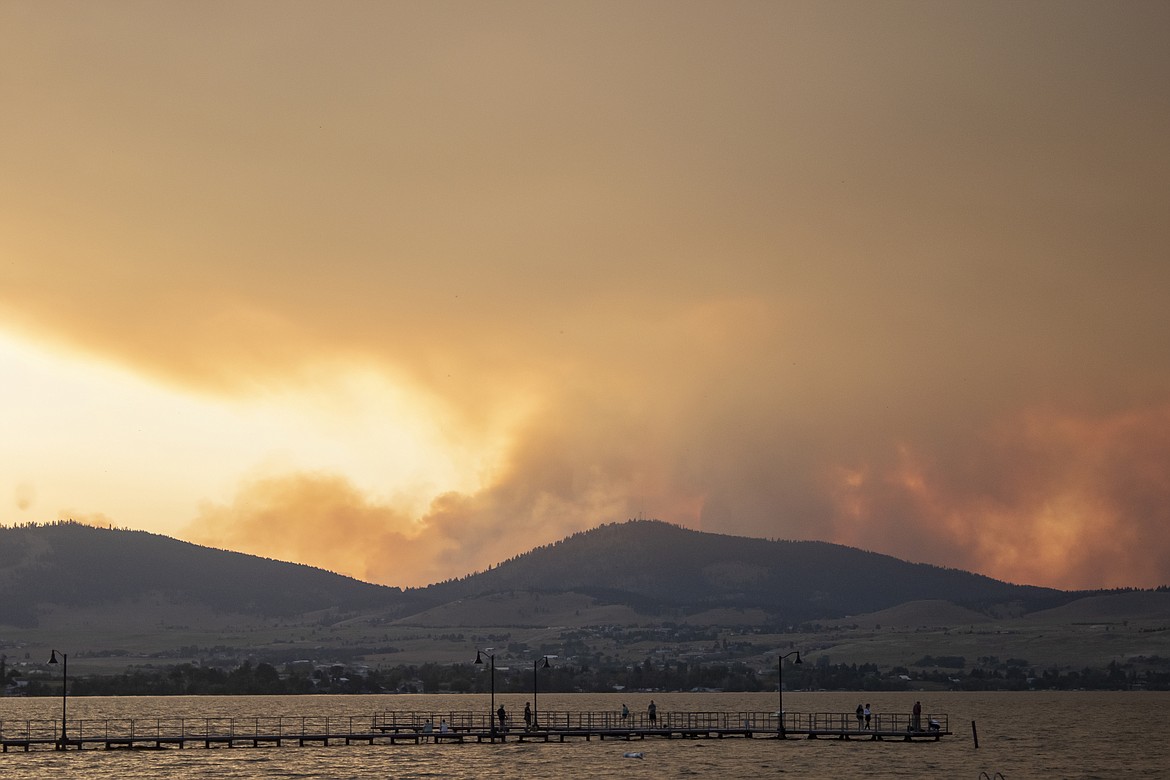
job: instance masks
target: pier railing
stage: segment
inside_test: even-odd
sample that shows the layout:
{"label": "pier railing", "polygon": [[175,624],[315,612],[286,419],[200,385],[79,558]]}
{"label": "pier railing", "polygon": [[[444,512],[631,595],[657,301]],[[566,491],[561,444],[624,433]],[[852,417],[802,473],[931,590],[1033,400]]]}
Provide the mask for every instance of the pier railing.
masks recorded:
{"label": "pier railing", "polygon": [[[328,735],[366,734],[371,732],[371,718],[367,715],[335,717],[315,716],[191,717],[78,719],[67,721],[66,739],[98,742],[104,740],[123,740],[231,738],[242,739],[275,737],[292,739]],[[62,732],[59,719],[0,720],[0,740],[30,740],[36,742],[51,742],[59,739]]]}
{"label": "pier railing", "polygon": [[794,713],[785,713],[785,729],[789,731],[802,732],[831,731],[873,731],[881,733],[906,732],[911,733],[931,731],[931,722],[938,724],[938,731],[949,732],[949,716],[945,714],[923,714],[916,725],[912,713],[876,713],[872,714],[868,725],[857,719],[855,712],[839,713]]}
{"label": "pier railing", "polygon": [[[650,730],[655,729],[781,731],[781,721],[778,713],[766,711],[731,712],[723,711],[673,711],[659,709],[653,723],[646,712],[631,712],[625,717],[618,711],[594,711],[590,712],[543,710],[534,713],[533,729],[556,731]],[[374,715],[372,727],[380,731],[425,730],[428,724],[437,731],[444,723],[450,731],[486,731],[499,726],[498,719],[482,711],[407,712],[385,711]],[[842,731],[867,731],[864,722],[859,724],[854,713],[811,713],[785,712],[783,720],[784,729],[791,732]],[[871,715],[868,730],[880,732],[914,732],[912,715],[908,713],[879,713]],[[949,732],[948,715],[922,715],[918,731],[928,731],[933,717],[942,732]],[[510,730],[526,728],[521,712],[506,712],[504,727]]]}
{"label": "pier railing", "polygon": [[589,711],[544,710],[537,712],[530,726],[515,712],[506,715],[502,730],[498,719],[486,711],[383,711],[371,715],[333,716],[173,717],[81,719],[67,721],[63,745],[61,723],[56,719],[0,720],[0,743],[6,753],[12,748],[27,750],[35,746],[82,747],[87,746],[179,745],[202,743],[206,746],[288,741],[328,743],[332,740],[384,741],[426,741],[429,737],[494,741],[512,734],[522,738],[612,737],[679,736],[685,737],[765,734],[851,737],[871,735],[876,738],[898,734],[911,738],[950,734],[949,719],[945,714],[925,714],[916,725],[910,713],[878,713],[871,716],[869,728],[852,713],[784,713],[783,722],[775,711],[674,711],[659,709],[653,722],[647,712]]}

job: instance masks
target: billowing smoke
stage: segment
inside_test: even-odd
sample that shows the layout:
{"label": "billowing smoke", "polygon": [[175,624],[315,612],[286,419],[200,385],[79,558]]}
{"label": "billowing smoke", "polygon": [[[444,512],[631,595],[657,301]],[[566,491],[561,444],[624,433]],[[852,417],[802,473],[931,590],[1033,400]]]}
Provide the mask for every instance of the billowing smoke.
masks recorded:
{"label": "billowing smoke", "polygon": [[[210,471],[171,528],[193,518],[186,537],[405,586],[459,576],[573,531],[641,514],[712,532],[840,542],[1014,580],[1070,587],[1162,584],[1168,580],[1170,282],[1170,103],[1165,99],[1170,5],[950,3],[919,9],[878,4],[702,3],[502,4],[368,3],[339,15],[325,3],[274,16],[227,4],[215,19],[184,4],[151,4],[130,23],[92,3],[65,15],[25,3],[0,30],[0,52],[29,76],[5,83],[0,186],[0,334],[82,355],[218,404],[303,410],[303,422],[276,415],[245,432],[212,414],[207,438],[177,405],[147,418],[112,379],[78,400],[71,380],[34,384],[25,370],[5,375],[5,472],[24,478],[22,448],[54,434],[30,469],[40,508],[70,506],[146,527],[170,490]],[[374,426],[321,376],[336,367],[401,391]],[[378,459],[369,439],[428,443],[412,462]],[[323,451],[319,460],[281,461],[292,440]],[[13,410],[32,397],[49,409],[33,426]],[[81,452],[68,470],[55,465],[56,451]],[[243,435],[255,449],[233,461]]]}
{"label": "billowing smoke", "polygon": [[1170,581],[1170,539],[1161,531],[1170,519],[1170,407],[1102,418],[1080,419],[1039,412],[1019,416],[980,436],[943,448],[937,442],[909,441],[874,450],[869,457],[830,459],[789,457],[770,437],[757,437],[749,458],[741,450],[754,441],[741,430],[736,447],[719,447],[717,438],[680,437],[665,443],[650,434],[654,426],[621,424],[607,430],[595,414],[587,425],[547,427],[524,438],[492,484],[473,494],[448,493],[437,498],[422,516],[411,516],[361,493],[341,476],[301,473],[249,482],[230,506],[206,506],[186,535],[193,540],[316,565],[389,585],[422,585],[482,569],[531,548],[597,524],[639,515],[658,517],[699,529],[772,537],[824,539],[915,560],[977,571],[1005,580],[1071,588],[1153,585]]}
{"label": "billowing smoke", "polygon": [[1147,586],[1170,582],[1170,537],[1164,531],[1170,519],[1170,407],[1162,406],[1102,417],[1080,418],[1045,412],[1022,413],[977,440],[967,440],[945,450],[901,446],[884,461],[844,465],[835,473],[837,511],[827,535],[838,541],[905,557],[982,572],[1007,580],[1069,588]]}

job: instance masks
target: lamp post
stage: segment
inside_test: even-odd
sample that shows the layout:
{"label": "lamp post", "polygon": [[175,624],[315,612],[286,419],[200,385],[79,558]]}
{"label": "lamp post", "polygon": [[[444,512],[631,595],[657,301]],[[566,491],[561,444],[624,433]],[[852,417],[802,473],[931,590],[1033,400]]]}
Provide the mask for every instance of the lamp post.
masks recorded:
{"label": "lamp post", "polygon": [[550,659],[556,659],[557,655],[545,655],[540,659],[534,660],[533,665],[533,728],[538,730],[539,726],[537,702],[538,678],[537,671],[541,668],[550,668]]}
{"label": "lamp post", "polygon": [[778,659],[778,680],[779,710],[778,714],[779,722],[779,732],[778,736],[782,739],[786,737],[785,722],[783,703],[783,691],[782,674],[783,660],[788,657],[795,655],[795,664],[802,664],[799,651],[793,651],[788,653],[780,655]]}
{"label": "lamp post", "polygon": [[[66,728],[67,706],[67,654],[61,652],[63,680],[62,687],[62,705],[61,736],[56,748],[58,750],[65,750],[67,746],[67,733]],[[58,663],[57,657],[58,651],[53,649],[48,663],[54,665]]]}
{"label": "lamp post", "polygon": [[495,690],[494,677],[495,672],[494,657],[494,648],[486,648],[482,650],[477,649],[477,654],[474,664],[483,665],[482,657],[487,655],[490,665],[491,706],[489,716],[489,729],[493,739],[496,732],[496,719],[494,699]]}

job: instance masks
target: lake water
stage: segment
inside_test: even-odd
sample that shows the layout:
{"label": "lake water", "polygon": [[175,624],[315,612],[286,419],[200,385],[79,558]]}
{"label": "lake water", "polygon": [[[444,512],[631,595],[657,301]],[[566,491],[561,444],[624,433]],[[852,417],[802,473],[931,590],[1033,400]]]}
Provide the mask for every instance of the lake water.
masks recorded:
{"label": "lake water", "polygon": [[[948,713],[953,736],[920,742],[819,739],[763,739],[604,741],[554,743],[353,745],[129,751],[12,752],[0,755],[0,778],[92,778],[96,780],[228,778],[518,778],[643,778],[780,776],[790,778],[978,778],[981,772],[1008,778],[1170,778],[1170,744],[1161,729],[1161,717],[1170,713],[1170,694],[1133,692],[941,693],[790,693],[783,697],[788,712],[851,712],[867,700],[876,712],[909,712],[916,698],[922,700],[924,713]],[[486,695],[411,695],[389,696],[70,698],[69,718],[304,716],[368,716],[381,711],[490,710]],[[623,702],[640,713],[653,697],[661,713],[676,710],[775,711],[778,697],[774,694],[677,693],[670,694],[541,694],[540,710],[618,710]],[[61,699],[0,699],[0,718],[8,721],[59,717]],[[527,698],[517,693],[496,696],[511,712],[520,713]],[[976,721],[980,747],[974,747],[970,722]],[[628,751],[642,751],[643,759],[622,757]]]}

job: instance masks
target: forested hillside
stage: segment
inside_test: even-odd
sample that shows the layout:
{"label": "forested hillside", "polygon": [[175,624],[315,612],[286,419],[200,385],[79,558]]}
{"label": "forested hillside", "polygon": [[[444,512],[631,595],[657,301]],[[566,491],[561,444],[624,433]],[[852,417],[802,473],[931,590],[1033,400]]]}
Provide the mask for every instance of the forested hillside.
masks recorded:
{"label": "forested hillside", "polygon": [[602,526],[519,556],[492,569],[464,579],[431,587],[435,594],[463,597],[505,590],[574,591],[589,594],[602,601],[627,604],[643,611],[678,610],[693,612],[723,607],[764,609],[786,623],[871,612],[914,600],[941,599],[974,609],[1016,601],[1026,610],[1056,606],[1072,598],[1071,594],[1038,587],[1015,585],[963,571],[901,561],[896,558],[829,543],[805,541],[774,541],[698,532],[656,521],[633,521]]}
{"label": "forested hillside", "polygon": [[39,526],[34,525],[0,529],[0,623],[21,626],[35,625],[40,605],[87,606],[138,598],[150,593],[161,593],[176,601],[201,604],[220,611],[262,615],[290,615],[345,605],[349,609],[387,608],[405,601],[400,589],[369,584],[315,568],[199,546],[143,531],[102,529],[68,522]]}
{"label": "forested hillside", "polygon": [[161,593],[171,602],[197,604],[219,611],[268,616],[303,614],[324,609],[377,613],[379,620],[399,618],[455,600],[501,592],[580,593],[602,604],[621,604],[645,616],[667,617],[719,609],[763,610],[777,625],[872,612],[910,601],[935,598],[978,610],[1013,602],[1022,611],[1055,607],[1071,599],[1075,594],[1006,583],[973,573],[905,562],[891,557],[821,542],[773,541],[696,532],[653,520],[606,525],[531,551],[484,572],[425,588],[407,590],[370,584],[311,567],[202,547],[142,531],[99,529],[71,522],[0,529],[0,624],[31,626],[43,606],[92,607]]}

